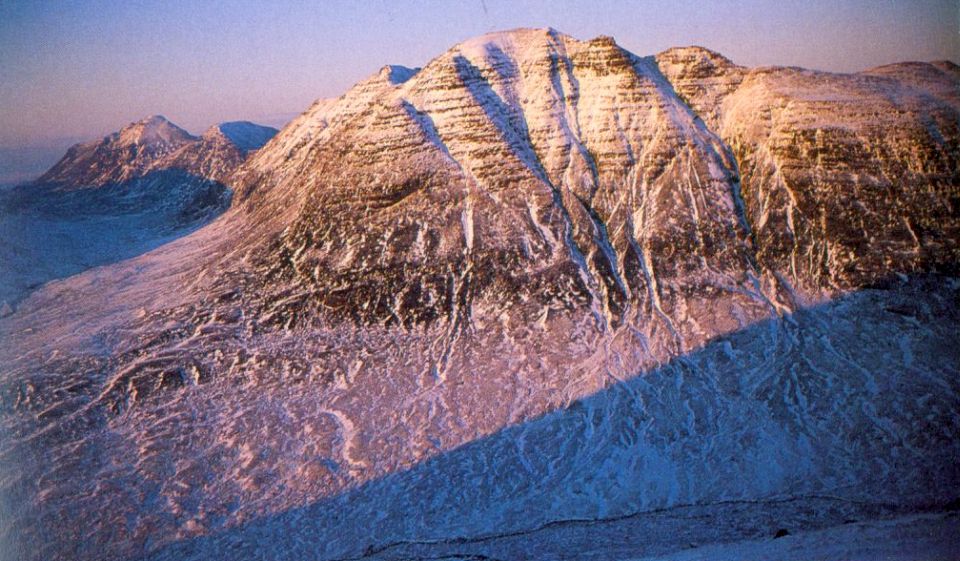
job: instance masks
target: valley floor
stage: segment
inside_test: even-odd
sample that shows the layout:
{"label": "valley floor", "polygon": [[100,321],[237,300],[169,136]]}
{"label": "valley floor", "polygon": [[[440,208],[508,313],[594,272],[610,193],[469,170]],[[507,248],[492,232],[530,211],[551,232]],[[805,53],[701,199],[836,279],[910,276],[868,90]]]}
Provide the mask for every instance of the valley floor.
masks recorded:
{"label": "valley floor", "polygon": [[[960,513],[955,511],[881,515],[875,518],[843,520],[843,513],[855,517],[856,508],[850,509],[840,504],[814,500],[680,508],[605,521],[574,521],[551,524],[536,531],[473,539],[398,543],[379,550],[371,550],[349,560],[507,560],[650,561],[926,561],[960,559]],[[823,518],[804,519],[805,515],[824,507]]]}
{"label": "valley floor", "polygon": [[22,299],[49,281],[66,278],[92,268],[118,262],[145,253],[191,232],[217,216],[228,205],[229,193],[222,185],[175,172],[157,174],[122,184],[109,185],[98,190],[54,191],[48,186],[31,184],[0,189],[0,317],[14,311]]}
{"label": "valley floor", "polygon": [[778,539],[761,539],[699,547],[680,552],[641,558],[645,561],[786,561],[791,560],[868,561],[949,560],[960,559],[960,517],[956,513],[909,516],[887,520],[847,524],[820,530],[785,536]]}

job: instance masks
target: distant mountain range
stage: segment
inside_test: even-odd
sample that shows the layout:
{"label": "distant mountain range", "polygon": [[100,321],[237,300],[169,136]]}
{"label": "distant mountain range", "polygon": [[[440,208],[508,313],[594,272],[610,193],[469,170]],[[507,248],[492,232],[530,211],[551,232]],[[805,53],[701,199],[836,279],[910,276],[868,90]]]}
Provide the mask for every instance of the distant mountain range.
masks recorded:
{"label": "distant mountain range", "polygon": [[231,122],[213,126],[200,137],[194,137],[161,116],[153,116],[131,124],[117,132],[100,140],[74,145],[56,165],[37,179],[37,183],[56,183],[73,187],[101,186],[109,183],[123,181],[142,176],[154,170],[177,169],[202,177],[218,180],[232,172],[243,160],[248,152],[262,147],[278,130],[246,122]]}
{"label": "distant mountain range", "polygon": [[466,40],[418,69],[388,66],[335,99],[320,99],[279,132],[248,123],[226,123],[195,137],[161,117],[147,118],[101,140],[74,146],[59,163],[7,204],[47,212],[81,200],[116,216],[136,207],[136,217],[158,216],[177,231],[141,255],[39,287],[0,319],[0,503],[5,513],[0,548],[26,559],[554,559],[566,556],[618,559],[668,555],[697,544],[756,539],[917,512],[943,513],[960,499],[960,306],[960,67],[950,62],[901,63],[847,75],[784,67],[746,68],[702,47],[685,47],[639,57],[605,36],[583,42],[551,29],[520,29]]}
{"label": "distant mountain range", "polygon": [[238,168],[248,155],[276,134],[276,129],[245,122],[226,123],[212,127],[200,137],[194,137],[162,117],[155,116],[134,123],[103,139],[73,145],[58,163],[34,181],[0,192],[0,257],[4,265],[0,280],[0,309],[13,310],[19,300],[49,280],[66,277],[92,267],[130,258],[182,235],[212,220],[230,206],[231,190],[220,181]]}
{"label": "distant mountain range", "polygon": [[[40,176],[63,157],[65,150],[78,142],[81,138],[69,138],[65,137],[42,141],[38,141],[33,145],[0,147],[0,185],[6,185],[10,186],[36,180]],[[279,114],[268,117],[270,123],[287,123],[294,115]],[[254,134],[250,139],[246,139],[241,135],[234,139],[239,143],[250,143],[263,145]],[[239,126],[241,131],[249,122],[241,121],[239,122],[229,122],[214,126],[211,130],[220,126]],[[268,126],[262,128],[268,132],[274,128]],[[262,126],[254,124],[254,128]]]}

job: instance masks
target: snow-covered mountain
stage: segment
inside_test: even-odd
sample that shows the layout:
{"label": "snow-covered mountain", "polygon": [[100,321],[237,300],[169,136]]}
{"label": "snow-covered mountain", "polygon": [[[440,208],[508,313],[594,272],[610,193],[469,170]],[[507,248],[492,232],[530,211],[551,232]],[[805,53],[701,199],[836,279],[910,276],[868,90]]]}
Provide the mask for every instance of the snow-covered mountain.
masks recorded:
{"label": "snow-covered mountain", "polygon": [[255,124],[248,121],[235,121],[222,123],[214,127],[213,130],[224,136],[237,147],[245,152],[247,152],[259,149],[277,134],[278,130],[273,128]]}
{"label": "snow-covered mountain", "polygon": [[200,137],[194,137],[162,116],[156,115],[130,124],[118,131],[99,140],[78,144],[70,148],[64,158],[35,182],[41,184],[59,184],[69,188],[97,186],[130,180],[158,170],[177,169],[208,179],[221,180],[231,173],[245,158],[247,153],[261,147],[276,133],[276,129],[247,122],[231,122],[213,126]]}
{"label": "snow-covered mountain", "polygon": [[112,182],[118,182],[146,174],[157,161],[187,145],[196,143],[198,139],[159,115],[155,115],[129,125],[118,131],[99,140],[78,144],[70,148],[65,156],[52,168],[38,179],[37,183],[61,183],[72,186],[97,186]]}
{"label": "snow-covered mountain", "polygon": [[[960,418],[958,243],[960,239],[960,76],[952,63],[894,65],[851,75],[788,68],[745,68],[697,46],[640,58],[603,36],[584,42],[550,29],[525,29],[487,35],[457,45],[419,69],[388,66],[336,99],[320,100],[221,179],[235,191],[230,210],[209,226],[134,259],[49,284],[0,322],[0,471],[1,546],[25,558],[210,559],[237,557],[282,559],[559,558],[623,559],[667,555],[696,544],[752,539],[928,510],[938,514],[959,497]],[[122,159],[121,174],[138,174],[215,134]]]}
{"label": "snow-covered mountain", "polygon": [[213,219],[229,207],[232,192],[223,182],[241,165],[250,152],[262,146],[277,130],[245,122],[226,123],[213,127],[197,138],[158,115],[131,124],[100,140],[71,146],[66,155],[37,181],[0,192],[0,309],[12,310],[19,300],[48,280],[66,277],[90,268],[132,257],[180,236]]}

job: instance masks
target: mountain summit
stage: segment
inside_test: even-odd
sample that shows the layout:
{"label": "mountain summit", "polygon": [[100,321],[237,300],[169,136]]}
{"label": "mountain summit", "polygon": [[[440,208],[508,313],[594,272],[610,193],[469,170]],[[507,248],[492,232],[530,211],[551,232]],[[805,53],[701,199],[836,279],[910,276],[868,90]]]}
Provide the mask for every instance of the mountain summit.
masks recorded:
{"label": "mountain summit", "polygon": [[[685,328],[669,320],[673,310],[699,306],[708,286],[764,316],[770,303],[780,310],[819,300],[830,293],[870,284],[894,272],[954,268],[960,257],[958,223],[951,201],[957,191],[957,104],[937,93],[956,83],[956,76],[930,64],[923,83],[865,74],[839,75],[787,68],[746,69],[702,47],[673,49],[652,57],[635,57],[606,36],[583,42],[549,29],[524,29],[487,35],[459,44],[400,83],[384,71],[360,83],[339,99],[316,104],[249,162],[250,179],[236,179],[241,204],[255,215],[262,206],[283,231],[263,257],[323,302],[326,312],[376,322],[403,322],[460,313],[450,308],[482,301],[491,306],[532,306],[536,316],[545,283],[556,306],[588,305],[602,324],[643,323],[685,347]],[[471,287],[460,305],[443,296],[462,281]],[[758,279],[764,297],[756,301],[748,278]],[[328,286],[351,286],[333,297]],[[331,222],[329,216],[364,217]]]}
{"label": "mountain summit", "polygon": [[[849,75],[779,67],[747,68],[699,46],[638,57],[607,36],[582,41],[551,29],[520,29],[461,42],[415,71],[387,66],[335,99],[320,99],[240,165],[208,168],[235,192],[230,208],[213,223],[149,253],[46,285],[0,323],[2,504],[13,504],[0,544],[34,559],[407,558],[555,559],[587,550],[598,559],[668,555],[700,542],[756,539],[908,513],[944,511],[960,497],[960,392],[957,350],[960,246],[960,77],[950,64],[909,63]],[[157,159],[126,147],[90,174],[93,181],[134,174],[227,135],[222,129],[197,140],[171,138]],[[120,134],[72,151],[69,162],[122,146]],[[189,166],[200,170],[211,151],[203,148]]]}
{"label": "mountain summit", "polygon": [[196,140],[197,139],[159,114],[155,115],[130,124],[119,131],[115,139],[118,145],[123,146],[139,145],[144,146],[158,146],[162,145],[175,146]]}
{"label": "mountain summit", "polygon": [[198,139],[157,114],[130,124],[101,140],[78,144],[70,148],[61,160],[37,180],[37,183],[59,183],[72,186],[93,186],[126,180],[145,173],[157,161],[186,145],[195,143]]}
{"label": "mountain summit", "polygon": [[[72,147],[58,163],[35,182],[41,184],[60,184],[72,189],[80,187],[95,187],[135,179],[157,170],[177,169],[203,177],[221,180],[234,170],[245,158],[247,153],[263,146],[277,131],[271,128],[244,122],[223,123],[215,126],[201,137],[196,137],[159,115],[154,115],[128,125],[101,140],[78,144]],[[219,138],[212,138],[212,131],[217,131]]]}
{"label": "mountain summit", "polygon": [[275,128],[258,125],[247,121],[236,121],[222,123],[211,128],[204,136],[218,134],[222,135],[242,151],[247,152],[259,149],[269,141],[278,132]]}

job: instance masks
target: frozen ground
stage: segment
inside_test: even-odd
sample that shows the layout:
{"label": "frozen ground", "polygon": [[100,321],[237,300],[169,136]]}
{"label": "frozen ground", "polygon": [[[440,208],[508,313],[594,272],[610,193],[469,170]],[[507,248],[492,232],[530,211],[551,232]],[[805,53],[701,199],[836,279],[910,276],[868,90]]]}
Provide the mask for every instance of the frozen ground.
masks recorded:
{"label": "frozen ground", "polygon": [[[172,353],[153,354],[141,328],[102,329],[85,344],[85,356],[40,349],[5,354],[12,365],[0,388],[12,414],[3,419],[4,494],[13,524],[4,540],[44,558],[100,559],[106,546],[116,559],[218,559],[232,557],[277,559],[421,559],[460,555],[501,560],[571,558],[605,560],[667,554],[696,544],[767,539],[783,528],[794,534],[942,508],[956,498],[958,381],[956,281],[932,279],[858,293],[718,338],[700,349],[645,372],[619,373],[614,365],[625,359],[615,341],[558,320],[539,333],[503,332],[475,316],[476,327],[453,346],[444,380],[429,371],[431,342],[444,340],[441,330],[400,334],[375,328],[244,335],[242,325],[208,323],[187,331]],[[203,360],[216,356],[228,370],[211,377]],[[149,372],[162,386],[152,390],[133,377]],[[52,286],[64,295],[86,274]],[[166,319],[164,337],[177,337],[177,324]],[[55,320],[70,334],[72,320],[59,313]],[[59,523],[55,537],[42,530]]]}
{"label": "frozen ground", "polygon": [[849,524],[772,539],[768,538],[693,548],[668,554],[642,558],[635,561],[732,561],[917,561],[954,560],[960,558],[960,517],[955,513],[910,516],[892,519]]}

